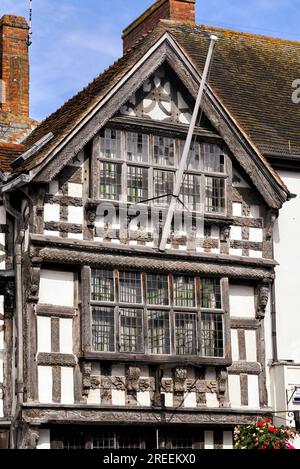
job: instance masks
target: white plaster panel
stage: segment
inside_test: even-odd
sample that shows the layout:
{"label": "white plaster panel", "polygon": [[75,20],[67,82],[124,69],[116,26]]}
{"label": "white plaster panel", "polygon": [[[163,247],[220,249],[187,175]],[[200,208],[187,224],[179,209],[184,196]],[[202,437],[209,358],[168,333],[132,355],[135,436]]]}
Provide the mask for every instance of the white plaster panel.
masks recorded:
{"label": "white plaster panel", "polygon": [[250,218],[260,218],[260,206],[258,205],[250,205]]}
{"label": "white plaster panel", "polygon": [[236,226],[231,226],[230,234],[230,238],[234,240],[242,240],[242,227]]}
{"label": "white plaster panel", "polygon": [[230,315],[233,317],[237,317],[254,318],[255,316],[254,290],[254,288],[249,286],[241,285],[237,285],[231,284],[229,289],[230,299]]}
{"label": "white plaster panel", "polygon": [[139,406],[146,407],[151,407],[151,405],[150,392],[148,391],[144,392],[137,392],[137,401]]}
{"label": "white plaster panel", "polygon": [[173,394],[171,393],[163,393],[165,397],[165,406],[168,407],[173,407]]}
{"label": "white plaster panel", "polygon": [[4,417],[3,406],[3,401],[4,400],[0,399],[0,418],[3,418]]}
{"label": "white plaster panel", "polygon": [[232,205],[232,210],[233,216],[237,216],[241,217],[242,215],[242,204],[240,203],[235,203],[235,201]]}
{"label": "white plaster panel", "polygon": [[260,408],[259,397],[259,387],[258,376],[256,375],[248,375],[248,405],[250,408],[254,408],[256,409]]}
{"label": "white plaster panel", "polygon": [[43,430],[39,430],[39,439],[37,445],[37,449],[40,450],[48,450],[51,448],[50,441],[50,430],[44,429]]}
{"label": "white plaster panel", "polygon": [[51,318],[39,316],[37,318],[37,332],[38,352],[45,353],[51,353]]}
{"label": "white plaster panel", "polygon": [[61,403],[64,404],[74,404],[74,373],[73,368],[66,367],[62,367],[61,370]]}
{"label": "white plaster panel", "polygon": [[44,221],[47,222],[59,222],[60,220],[60,205],[56,204],[45,204],[44,207]]}
{"label": "white plaster panel", "polygon": [[223,431],[223,449],[233,449],[233,435],[231,431]]}
{"label": "white plaster panel", "polygon": [[83,240],[83,233],[68,233],[68,238],[70,239]]}
{"label": "white plaster panel", "polygon": [[217,398],[217,394],[215,393],[206,393],[206,403],[208,408],[219,408],[219,402]]}
{"label": "white plaster panel", "polygon": [[[0,332],[0,352],[3,348],[4,350],[4,331]],[[2,321],[0,321],[0,329],[4,324],[4,322]]]}
{"label": "white plaster panel", "polygon": [[58,231],[56,231],[44,230],[44,236],[58,237],[60,236]]}
{"label": "white plaster panel", "polygon": [[2,204],[0,207],[0,224],[6,224],[6,211],[4,206]]}
{"label": "white plaster panel", "polygon": [[125,391],[113,389],[112,392],[112,405],[117,406],[125,406],[126,404],[126,396]]}
{"label": "white plaster panel", "polygon": [[263,230],[260,228],[249,228],[249,241],[254,242],[263,242]]}
{"label": "white plaster panel", "polygon": [[68,206],[68,221],[69,223],[78,224],[82,224],[83,222],[83,208],[81,207]]}
{"label": "white plaster panel", "polygon": [[71,197],[82,198],[83,194],[83,188],[82,184],[74,183],[68,183],[68,195]]}
{"label": "white plaster panel", "polygon": [[204,434],[204,449],[214,449],[214,435],[213,431],[205,431]]}
{"label": "white plaster panel", "polygon": [[231,407],[234,408],[240,408],[241,406],[241,397],[240,380],[240,376],[238,375],[230,375],[229,373],[228,377],[229,393],[229,398],[231,403]]}
{"label": "white plaster panel", "polygon": [[70,319],[61,318],[60,321],[60,337],[59,335],[60,343],[60,353],[67,354],[72,354],[73,352],[73,321],[74,320]]}
{"label": "white plaster panel", "polygon": [[2,294],[0,297],[0,314],[4,314],[4,297]]}
{"label": "white plaster panel", "polygon": [[89,392],[87,400],[87,404],[92,405],[100,405],[101,401],[101,393],[100,389],[91,389]]}
{"label": "white plaster panel", "polygon": [[189,408],[196,408],[197,406],[196,393],[194,392],[188,392],[184,394],[184,407]]}
{"label": "white plaster panel", "polygon": [[239,356],[238,337],[238,333],[237,329],[231,329],[231,340],[232,356],[232,360],[235,361],[239,361]]}
{"label": "white plaster panel", "polygon": [[249,362],[256,362],[257,360],[257,354],[256,335],[256,331],[249,330],[245,330],[245,334],[246,354],[246,360]]}
{"label": "white plaster panel", "polygon": [[249,250],[249,257],[256,258],[262,258],[263,256],[261,251]]}
{"label": "white plaster panel", "polygon": [[61,306],[72,307],[74,306],[74,274],[71,272],[65,272],[50,270],[41,270],[40,293],[39,302],[43,304],[57,305]]}
{"label": "white plaster panel", "polygon": [[52,367],[39,366],[38,369],[38,388],[39,402],[44,404],[48,403],[52,403]]}
{"label": "white plaster panel", "polygon": [[229,251],[229,255],[233,256],[237,256],[241,257],[242,255],[242,249],[238,249],[230,248]]}
{"label": "white plaster panel", "polygon": [[52,181],[51,181],[49,185],[49,193],[54,196],[60,195],[59,194],[59,182],[56,180]]}

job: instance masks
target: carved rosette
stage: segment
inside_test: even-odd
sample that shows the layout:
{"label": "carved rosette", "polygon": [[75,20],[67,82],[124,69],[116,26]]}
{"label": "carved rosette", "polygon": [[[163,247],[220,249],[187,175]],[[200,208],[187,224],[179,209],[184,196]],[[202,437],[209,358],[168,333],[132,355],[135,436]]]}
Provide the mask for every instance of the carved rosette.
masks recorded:
{"label": "carved rosette", "polygon": [[185,368],[176,368],[175,370],[174,391],[177,392],[184,392],[185,390],[185,386],[187,378],[187,369]]}

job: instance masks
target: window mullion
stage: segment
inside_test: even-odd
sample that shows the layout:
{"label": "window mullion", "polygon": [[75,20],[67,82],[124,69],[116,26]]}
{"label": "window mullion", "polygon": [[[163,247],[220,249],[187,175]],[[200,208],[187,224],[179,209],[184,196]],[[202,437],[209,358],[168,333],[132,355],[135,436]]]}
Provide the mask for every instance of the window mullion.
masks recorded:
{"label": "window mullion", "polygon": [[141,273],[142,279],[142,301],[144,305],[143,314],[143,324],[144,344],[144,353],[149,353],[148,336],[148,322],[147,305],[146,307],[147,299],[146,300],[147,295],[146,291],[147,285],[147,277],[146,273]]}
{"label": "window mullion", "polygon": [[125,162],[123,163],[122,164],[122,184],[121,201],[124,203],[128,202],[127,201],[127,193],[128,189],[127,180],[128,176],[127,174],[128,170],[128,166],[126,162]]}
{"label": "window mullion", "polygon": [[175,327],[175,323],[174,302],[174,284],[173,275],[169,274],[169,285],[170,305],[170,350],[172,355],[176,355],[176,344]]}

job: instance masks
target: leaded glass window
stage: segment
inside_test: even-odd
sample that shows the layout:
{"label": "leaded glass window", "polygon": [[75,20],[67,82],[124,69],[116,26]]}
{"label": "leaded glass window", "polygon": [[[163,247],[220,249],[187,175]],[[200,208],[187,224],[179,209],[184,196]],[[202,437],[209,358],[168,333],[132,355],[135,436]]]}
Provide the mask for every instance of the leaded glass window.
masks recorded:
{"label": "leaded glass window", "polygon": [[120,352],[137,353],[143,353],[143,311],[138,309],[120,308],[119,314],[120,314]]}
{"label": "leaded glass window", "polygon": [[142,301],[141,273],[133,272],[119,272],[119,286],[120,302],[127,303],[132,303],[134,304],[143,302]]}
{"label": "leaded glass window", "polygon": [[197,317],[196,313],[175,313],[175,327],[176,349],[176,355],[197,355]]}
{"label": "leaded glass window", "polygon": [[114,163],[102,162],[100,166],[100,198],[103,199],[115,200],[119,200],[121,193],[121,185],[122,169],[122,165]]}
{"label": "leaded glass window", "polygon": [[175,166],[175,139],[154,135],[153,142],[154,150],[153,155],[155,164],[161,166]]}
{"label": "leaded glass window", "polygon": [[169,316],[169,312],[165,311],[149,311],[148,316],[148,333],[149,349],[149,353],[156,354],[170,354],[170,331]]}
{"label": "leaded glass window", "polygon": [[147,303],[150,305],[169,305],[169,296],[168,279],[168,275],[152,274],[147,274]]}
{"label": "leaded glass window", "polygon": [[193,277],[175,276],[174,279],[174,301],[176,306],[183,307],[195,307],[195,282]]}
{"label": "leaded glass window", "polygon": [[132,166],[128,166],[127,171],[128,169],[127,176],[127,198],[128,202],[132,202],[136,203],[148,200],[148,169]]}

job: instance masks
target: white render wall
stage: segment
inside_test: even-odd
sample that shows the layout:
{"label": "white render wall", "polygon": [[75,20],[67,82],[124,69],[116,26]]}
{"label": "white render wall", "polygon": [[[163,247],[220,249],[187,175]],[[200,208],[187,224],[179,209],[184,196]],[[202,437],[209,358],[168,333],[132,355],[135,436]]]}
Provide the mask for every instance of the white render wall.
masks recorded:
{"label": "white render wall", "polygon": [[293,360],[300,363],[300,298],[299,294],[300,288],[300,277],[299,273],[300,257],[299,241],[300,239],[300,173],[285,171],[279,171],[279,175],[287,186],[291,193],[297,194],[297,198],[291,200],[285,203],[279,213],[279,217],[275,224],[274,237],[274,252],[275,258],[280,264],[276,269],[276,287],[277,321],[278,355],[279,360]]}

